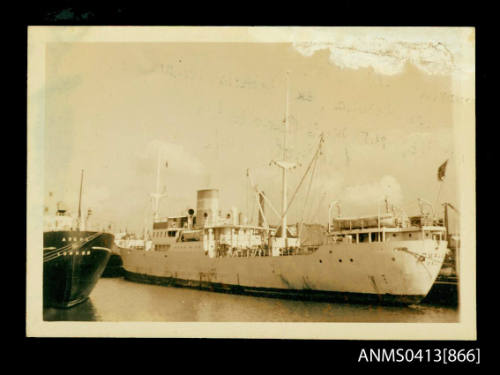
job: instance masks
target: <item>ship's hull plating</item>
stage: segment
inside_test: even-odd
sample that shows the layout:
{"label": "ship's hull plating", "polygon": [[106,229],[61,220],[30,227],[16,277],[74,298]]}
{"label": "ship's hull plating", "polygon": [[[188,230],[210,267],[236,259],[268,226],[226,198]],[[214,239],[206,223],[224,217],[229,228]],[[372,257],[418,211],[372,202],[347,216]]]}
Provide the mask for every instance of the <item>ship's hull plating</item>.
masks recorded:
{"label": "ship's hull plating", "polygon": [[122,259],[120,254],[121,248],[115,244],[111,250],[111,254],[106,266],[103,272],[102,277],[108,278],[117,277],[123,276],[123,264]]}
{"label": "ship's hull plating", "polygon": [[431,240],[417,240],[380,243],[323,245],[316,251],[310,254],[273,257],[232,257],[210,258],[205,254],[200,243],[177,243],[166,252],[148,252],[133,250],[122,251],[122,257],[126,278],[135,281],[167,285],[193,287],[217,291],[258,294],[265,296],[322,300],[337,300],[354,302],[411,304],[420,302],[428,293],[438,275],[446,250],[446,242],[442,241],[438,244]]}
{"label": "ship's hull plating", "polygon": [[[55,231],[44,233],[44,257],[49,253],[54,254],[58,253],[58,256],[54,256],[48,261],[44,261],[43,276],[43,288],[44,306],[50,307],[65,308],[71,307],[86,300],[104,271],[111,254],[110,249],[114,240],[113,235],[106,233],[96,234],[96,232],[78,231]],[[96,237],[88,241],[80,241],[80,239]]]}
{"label": "ship's hull plating", "polygon": [[119,277],[123,275],[123,271],[122,262],[120,255],[116,254],[111,254],[110,258],[104,271],[102,275],[102,277],[108,278]]}

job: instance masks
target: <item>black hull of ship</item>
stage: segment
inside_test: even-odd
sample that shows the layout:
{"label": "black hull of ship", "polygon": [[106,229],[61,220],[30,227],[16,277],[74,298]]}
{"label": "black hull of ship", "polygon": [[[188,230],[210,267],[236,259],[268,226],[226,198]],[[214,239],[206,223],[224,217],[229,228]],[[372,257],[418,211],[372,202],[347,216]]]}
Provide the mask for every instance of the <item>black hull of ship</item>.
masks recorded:
{"label": "black hull of ship", "polygon": [[459,298],[458,293],[458,281],[457,277],[440,275],[432,287],[429,293],[426,297],[422,302],[427,304],[447,306],[458,306],[458,302]]}
{"label": "black hull of ship", "polygon": [[44,249],[51,248],[62,249],[56,253],[60,254],[47,262],[45,256],[50,253],[55,255],[54,250],[44,250],[43,291],[44,307],[69,308],[86,300],[104,271],[111,254],[110,250],[114,240],[113,234],[101,233],[89,241],[78,242],[73,239],[93,237],[97,232],[79,231],[55,231],[44,233]]}
{"label": "black hull of ship", "polygon": [[115,253],[112,253],[110,257],[106,267],[102,275],[102,277],[108,278],[119,277],[123,276],[123,271],[124,273],[122,259],[120,255]]}
{"label": "black hull of ship", "polygon": [[458,306],[459,301],[459,279],[457,274],[457,270],[455,256],[456,251],[455,249],[448,253],[439,274],[436,279],[431,289],[423,302],[424,303],[435,305],[450,306]]}
{"label": "black hull of ship", "polygon": [[230,284],[217,283],[200,280],[190,280],[168,277],[155,276],[131,272],[124,269],[125,279],[136,282],[167,286],[192,288],[214,292],[229,293],[276,298],[311,301],[330,302],[339,302],[365,304],[396,305],[401,305],[405,306],[419,303],[426,296],[422,295],[395,295],[385,294],[381,295],[362,293],[338,292],[315,290],[305,290],[283,289],[252,287]]}

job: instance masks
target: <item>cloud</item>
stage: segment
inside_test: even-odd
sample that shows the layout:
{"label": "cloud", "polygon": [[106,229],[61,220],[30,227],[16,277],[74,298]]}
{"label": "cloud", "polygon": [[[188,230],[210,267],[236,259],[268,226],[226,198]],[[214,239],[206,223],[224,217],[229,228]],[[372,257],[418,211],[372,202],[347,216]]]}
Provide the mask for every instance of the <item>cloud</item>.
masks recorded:
{"label": "cloud", "polygon": [[367,206],[373,206],[383,201],[386,197],[391,204],[397,205],[401,205],[403,200],[403,195],[401,187],[399,183],[395,177],[388,175],[382,177],[379,181],[371,183],[352,186],[345,188],[341,199],[346,205]]}
{"label": "cloud", "polygon": [[411,63],[421,70],[428,74],[446,75],[457,73],[474,73],[474,53],[473,42],[466,39],[473,29],[426,29],[399,28],[341,29],[319,29],[307,29],[307,33],[297,32],[293,42],[294,48],[304,56],[311,56],[317,51],[326,50],[330,52],[330,61],[341,68],[359,69],[371,67],[378,73],[388,75],[399,74],[404,68],[405,64]]}

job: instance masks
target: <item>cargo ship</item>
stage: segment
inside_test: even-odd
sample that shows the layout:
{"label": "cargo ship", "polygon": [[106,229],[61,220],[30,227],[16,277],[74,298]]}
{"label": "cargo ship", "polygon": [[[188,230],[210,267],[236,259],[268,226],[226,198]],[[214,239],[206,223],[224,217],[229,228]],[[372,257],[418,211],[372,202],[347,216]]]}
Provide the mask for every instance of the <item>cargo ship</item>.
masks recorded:
{"label": "cargo ship", "polygon": [[81,219],[81,184],[80,186],[80,198],[78,214],[77,218],[72,217],[61,203],[58,204],[55,214],[51,215],[46,207],[44,218],[43,251],[43,297],[44,307],[67,308],[74,306],[86,300],[104,271],[111,254],[114,238],[113,234],[102,232],[85,230],[85,224]]}
{"label": "cargo ship", "polygon": [[195,216],[192,209],[186,216],[170,217],[153,223],[153,250],[148,252],[129,249],[122,252],[123,265],[126,278],[133,281],[175,286],[184,286],[217,291],[260,295],[264,296],[321,300],[397,304],[412,304],[420,302],[427,294],[435,281],[441,267],[446,251],[445,231],[443,227],[434,225],[421,218],[410,223],[393,216],[354,218],[339,218],[332,220],[331,230],[326,233],[326,243],[312,246],[300,246],[300,233],[293,237],[291,227],[284,231],[268,226],[253,226],[239,222],[235,210],[224,217],[218,216],[219,190],[212,189],[198,191],[198,202]]}
{"label": "cargo ship", "polygon": [[[128,249],[121,251],[125,278],[133,281],[173,286],[192,287],[214,291],[249,294],[262,296],[333,301],[337,300],[363,303],[408,304],[419,303],[429,292],[441,268],[447,247],[445,228],[425,216],[415,217],[411,220],[403,213],[393,212],[366,217],[352,218],[338,217],[329,221],[323,241],[304,242],[304,227],[302,223],[288,225],[287,214],[307,174],[311,172],[311,182],[324,140],[322,135],[316,151],[290,200],[287,196],[287,173],[298,166],[287,160],[288,96],[287,92],[282,160],[270,162],[282,170],[282,186],[281,213],[253,182],[249,169],[247,173],[250,184],[255,189],[255,200],[259,215],[258,223],[249,223],[236,207],[224,212],[219,209],[219,189],[197,190],[197,210],[189,209],[184,215],[159,218],[158,201],[163,195],[159,193],[160,158],[158,159],[157,190],[152,196],[154,200],[154,214],[151,251]],[[277,216],[280,225],[271,225],[266,216],[267,206]]]}
{"label": "cargo ship", "polygon": [[219,208],[219,189],[206,189],[197,191],[197,208],[187,210],[185,215],[160,218],[156,215],[153,223],[151,251],[122,249],[121,253],[125,278],[133,281],[172,286],[191,287],[215,291],[249,294],[262,296],[362,303],[407,304],[419,303],[428,293],[438,276],[447,250],[446,229],[425,215],[411,217],[395,212],[355,218],[336,217],[330,220],[323,240],[301,241],[305,234],[302,224],[287,226],[286,214],[291,202],[284,201],[280,226],[272,226],[266,218],[265,207],[274,208],[262,191],[256,189],[256,201],[258,205],[259,221],[256,225],[249,224],[235,206],[223,214]]}

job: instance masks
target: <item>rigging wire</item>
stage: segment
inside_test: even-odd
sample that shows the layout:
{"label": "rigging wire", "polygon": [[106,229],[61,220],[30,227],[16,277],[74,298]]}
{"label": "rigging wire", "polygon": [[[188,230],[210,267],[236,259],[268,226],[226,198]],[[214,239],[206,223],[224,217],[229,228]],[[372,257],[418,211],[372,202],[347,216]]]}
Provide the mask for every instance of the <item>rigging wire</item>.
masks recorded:
{"label": "rigging wire", "polygon": [[313,165],[311,174],[308,188],[305,199],[304,200],[304,204],[300,221],[299,226],[299,233],[301,233],[303,228],[304,220],[304,216],[312,185],[317,164],[318,158],[316,158]]}
{"label": "rigging wire", "polygon": [[[307,168],[305,173],[302,177],[298,185],[295,190],[293,195],[290,201],[289,201],[284,213],[283,213],[282,217],[286,215],[298,192],[301,186],[305,179],[307,174],[314,163],[321,153],[321,147],[324,141],[324,138],[322,133],[321,135],[319,145],[316,151]],[[277,229],[278,230],[281,228],[281,224],[280,224]]]}

